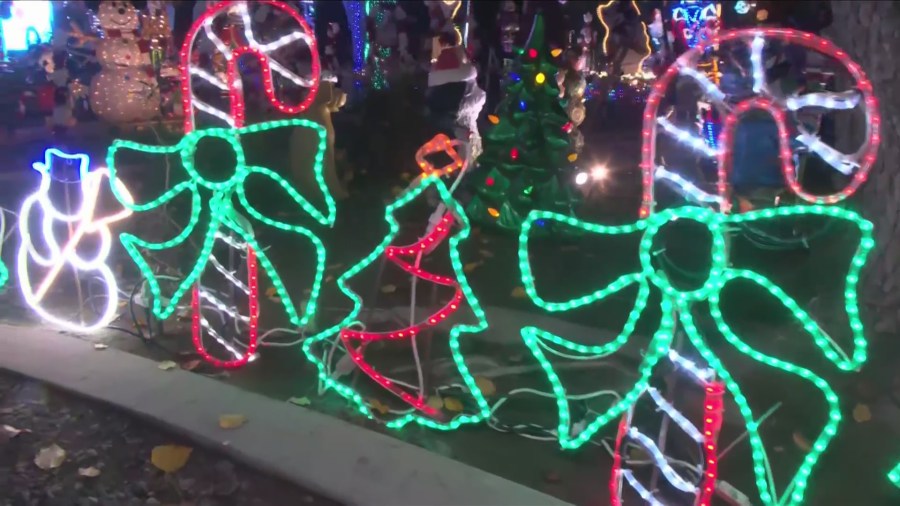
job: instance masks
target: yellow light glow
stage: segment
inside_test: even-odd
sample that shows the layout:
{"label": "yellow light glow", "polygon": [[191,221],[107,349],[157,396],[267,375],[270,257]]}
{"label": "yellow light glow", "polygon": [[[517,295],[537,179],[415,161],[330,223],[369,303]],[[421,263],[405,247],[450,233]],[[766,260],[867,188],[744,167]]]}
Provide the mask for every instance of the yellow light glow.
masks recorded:
{"label": "yellow light glow", "polygon": [[538,73],[535,77],[535,82],[540,85],[544,83],[546,79],[546,77],[544,73]]}
{"label": "yellow light glow", "polygon": [[578,158],[578,157],[577,153],[570,153],[567,158],[569,162],[575,162]]}
{"label": "yellow light glow", "polygon": [[494,218],[498,218],[500,216],[500,212],[497,209],[493,208],[488,208],[487,210],[489,215]]}
{"label": "yellow light glow", "polygon": [[495,125],[498,124],[499,124],[500,120],[498,116],[494,115],[488,115],[488,119],[490,123]]}
{"label": "yellow light glow", "polygon": [[[609,1],[597,7],[597,16],[604,28],[604,35],[602,43],[603,54],[608,56],[608,43],[610,32],[610,28],[604,18],[604,11],[613,5],[618,0],[609,0]],[[641,21],[644,38],[644,44],[645,51],[638,65],[639,70],[643,68],[644,61],[649,57],[652,52],[650,44],[650,40],[647,24]],[[641,12],[637,4],[636,0],[630,0],[633,8],[636,12],[639,19],[641,15]]]}
{"label": "yellow light glow", "polygon": [[553,57],[557,57],[561,54],[563,50],[559,48],[558,48],[551,50],[551,56]]}

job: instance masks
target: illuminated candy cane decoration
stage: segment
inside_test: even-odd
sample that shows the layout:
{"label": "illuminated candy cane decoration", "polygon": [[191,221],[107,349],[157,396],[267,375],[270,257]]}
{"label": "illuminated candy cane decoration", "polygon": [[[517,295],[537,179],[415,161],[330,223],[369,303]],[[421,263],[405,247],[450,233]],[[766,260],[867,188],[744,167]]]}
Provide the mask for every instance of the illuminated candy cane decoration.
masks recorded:
{"label": "illuminated candy cane decoration", "polygon": [[[643,193],[640,217],[646,217],[654,211],[654,184],[663,175],[657,169],[660,165],[657,156],[657,135],[662,134],[698,151],[704,156],[718,162],[717,197],[719,210],[727,212],[731,209],[728,182],[731,170],[733,133],[741,116],[752,110],[761,110],[770,114],[777,125],[780,143],[779,154],[785,182],[792,192],[805,201],[818,204],[831,204],[842,200],[853,194],[866,179],[875,160],[880,140],[880,119],[877,102],[871,83],[857,63],[829,41],[811,34],[789,29],[755,28],[720,32],[719,36],[709,41],[703,41],[695,48],[683,54],[654,85],[648,99],[643,121],[641,161]],[[838,60],[855,81],[855,90],[838,93],[812,93],[787,97],[775,96],[766,82],[763,52],[768,40],[800,46]],[[704,91],[706,98],[727,113],[715,147],[711,149],[702,137],[673,125],[659,109],[668,88],[680,77],[694,80]],[[724,92],[696,68],[703,54],[714,46],[736,42],[745,44],[749,47],[755,96],[732,104]],[[841,153],[805,130],[793,114],[806,107],[841,110],[862,106],[866,116],[864,143],[854,154]],[[800,185],[791,147],[792,138],[804,145],[836,170],[850,177],[849,184],[838,192],[830,195],[816,195],[806,192]]]}
{"label": "illuminated candy cane decoration", "polygon": [[[17,257],[17,267],[20,287],[26,303],[43,319],[59,327],[76,332],[91,332],[105,327],[115,318],[118,305],[118,286],[113,273],[106,263],[111,247],[110,225],[131,215],[132,211],[126,208],[112,215],[100,217],[95,214],[101,187],[106,184],[109,173],[106,168],[88,172],[89,158],[83,154],[68,154],[56,149],[48,149],[45,153],[43,162],[34,162],[33,167],[41,176],[41,182],[37,190],[24,200],[19,215],[19,228],[22,240]],[[77,272],[92,273],[102,281],[105,289],[105,305],[96,321],[88,324],[67,320],[53,314],[43,306],[45,298],[63,270],[69,266]],[[79,165],[80,210],[72,214],[61,213],[50,199],[52,162],[54,158],[77,161]],[[48,252],[46,255],[37,250],[29,225],[35,211],[41,212],[41,239]],[[83,258],[76,252],[83,239],[94,236],[99,237],[99,248],[94,258]],[[69,226],[71,232],[64,245],[58,244],[52,226],[57,223],[63,223]],[[45,270],[37,283],[32,282],[30,265],[37,265]],[[117,191],[127,202],[134,202],[126,187],[117,180]]]}
{"label": "illuminated candy cane decoration", "polygon": [[718,438],[723,419],[725,385],[715,380],[715,372],[710,369],[703,369],[670,349],[668,357],[677,371],[684,373],[704,389],[704,414],[699,428],[669,402],[655,388],[649,387],[642,394],[654,403],[658,411],[672,422],[671,428],[678,428],[699,446],[703,455],[702,472],[697,483],[687,479],[674,469],[665,455],[651,438],[632,425],[635,405],[631,406],[620,422],[615,446],[613,468],[610,482],[611,506],[623,506],[622,496],[627,483],[646,503],[654,506],[668,504],[660,499],[655,492],[644,486],[631,470],[623,468],[622,446],[625,439],[634,442],[646,452],[662,476],[676,491],[693,495],[693,506],[710,506],[718,474]]}
{"label": "illuminated candy cane decoration", "polygon": [[[254,32],[248,1],[224,1],[213,6],[194,22],[186,38],[181,53],[182,98],[185,134],[197,129],[196,111],[202,112],[232,128],[244,127],[245,121],[245,102],[243,86],[238,63],[242,56],[252,55],[260,65],[264,89],[268,102],[284,114],[299,114],[307,109],[316,96],[320,75],[320,62],[314,32],[300,15],[284,3],[272,0],[257,0],[253,5],[263,8],[267,7],[292,18],[296,24],[294,31],[268,42],[262,42],[263,36]],[[211,253],[210,264],[248,298],[249,315],[242,315],[197,283],[192,291],[192,339],[195,348],[205,360],[218,367],[233,368],[242,366],[254,358],[258,345],[258,279],[256,254],[250,246],[227,235],[217,233],[216,238],[246,257],[247,267],[247,283],[240,282],[236,273],[226,268]],[[239,349],[219,335],[202,313],[203,306],[224,312],[248,328],[248,342],[245,349]],[[216,76],[213,69],[205,69],[191,60],[202,34],[227,62],[226,80]],[[310,54],[310,76],[300,76],[275,58],[272,53],[299,43],[305,44]],[[201,100],[194,92],[194,78],[229,94],[229,108],[227,112]],[[298,86],[310,89],[297,105],[287,104],[278,97],[275,89],[274,74]],[[231,34],[232,44],[227,44],[215,33],[214,24],[219,20],[228,20],[230,13],[239,16],[242,29]],[[202,339],[204,330],[233,357],[229,360],[221,360],[211,356]],[[242,35],[243,43],[235,42]]]}
{"label": "illuminated candy cane decoration", "polygon": [[[195,21],[187,35],[181,54],[181,71],[185,134],[196,129],[195,111],[204,112],[231,127],[242,127],[245,121],[243,87],[237,63],[242,55],[253,55],[260,65],[265,93],[269,102],[281,112],[287,114],[298,114],[306,110],[315,98],[320,76],[320,62],[315,36],[306,21],[295,11],[283,3],[273,0],[259,0],[251,3],[255,6],[267,6],[281,14],[290,16],[296,23],[295,31],[269,42],[261,42],[261,36],[254,32],[248,1],[227,1],[219,3],[206,11]],[[227,74],[225,80],[220,79],[215,73],[203,68],[191,60],[202,34],[227,62]],[[301,43],[308,48],[311,60],[309,76],[300,76],[276,59],[272,53],[283,48],[292,46]],[[243,35],[244,41],[232,49],[214,32],[214,22],[227,19],[231,12],[239,15],[243,29],[235,35]],[[199,79],[229,94],[230,111],[223,111],[199,99],[194,92],[194,79]],[[273,75],[277,75],[299,87],[310,88],[305,97],[296,105],[287,104],[277,97]]]}

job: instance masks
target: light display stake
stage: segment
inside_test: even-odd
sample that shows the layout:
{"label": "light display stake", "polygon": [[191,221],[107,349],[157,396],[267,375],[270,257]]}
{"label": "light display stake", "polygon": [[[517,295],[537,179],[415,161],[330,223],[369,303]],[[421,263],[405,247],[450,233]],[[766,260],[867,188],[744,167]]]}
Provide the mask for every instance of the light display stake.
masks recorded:
{"label": "light display stake", "polygon": [[[126,250],[142,272],[153,295],[152,311],[161,321],[171,316],[182,297],[199,278],[207,264],[219,230],[227,230],[236,235],[252,249],[254,258],[268,275],[292,324],[301,327],[307,324],[315,313],[325,267],[326,250],[322,241],[308,229],[265,216],[249,202],[244,185],[249,176],[261,177],[268,180],[270,188],[279,188],[296,205],[323,226],[333,226],[336,214],[336,204],[327,189],[323,172],[323,161],[326,139],[326,129],[317,123],[303,119],[288,119],[268,122],[235,129],[207,129],[190,132],[175,146],[151,146],[123,140],[115,140],[109,149],[107,157],[111,180],[118,181],[115,158],[120,150],[133,150],[156,155],[179,154],[188,178],[147,203],[137,204],[130,202],[113,186],[115,195],[131,210],[137,212],[149,211],[162,206],[181,195],[190,195],[192,206],[191,218],[184,230],[172,239],[158,243],[149,242],[131,234],[123,233],[120,238]],[[247,165],[240,140],[258,133],[280,128],[299,128],[310,128],[318,135],[319,141],[313,167],[318,188],[324,197],[326,209],[323,213],[296,191],[289,182],[268,168]],[[302,315],[298,314],[276,269],[252,235],[241,226],[235,214],[238,207],[246,212],[251,218],[276,229],[301,235],[310,240],[316,249],[317,260],[314,280],[306,307]],[[180,246],[196,231],[203,235],[201,250],[185,278],[180,282],[172,295],[163,298],[159,281],[148,261],[143,258],[141,250],[158,251]],[[199,141],[212,138],[225,141],[234,152],[236,163],[234,173],[225,181],[211,181],[200,175],[195,166],[194,157]],[[200,190],[212,192],[212,196],[204,202]],[[205,230],[199,230],[200,222],[205,223]]]}
{"label": "light display stake", "polygon": [[[634,304],[620,334],[605,345],[582,345],[535,327],[522,328],[522,338],[546,374],[556,398],[559,413],[558,438],[563,448],[574,449],[584,444],[602,427],[624,413],[649,386],[649,379],[656,364],[670,352],[676,319],[684,330],[690,343],[715,372],[733,398],[746,425],[754,463],[754,471],[762,502],[768,506],[801,504],[811,471],[835,434],[841,418],[838,396],[825,380],[809,370],[758,351],[741,339],[728,325],[720,308],[720,293],[731,281],[740,280],[755,284],[788,309],[827,359],[843,371],[857,370],[867,359],[867,344],[859,314],[857,292],[860,271],[873,247],[872,224],[851,211],[818,205],[775,208],[730,215],[699,207],[685,207],[661,211],[630,225],[608,226],[592,224],[556,213],[533,211],[523,224],[519,240],[519,263],[526,295],[537,305],[550,312],[564,312],[600,301],[631,286],[639,287]],[[731,225],[820,216],[851,224],[860,231],[860,240],[845,279],[845,307],[853,340],[852,353],[848,356],[800,305],[772,281],[753,271],[729,267],[725,245],[725,228]],[[767,474],[768,460],[759,431],[759,425],[739,385],[709,347],[694,324],[691,309],[694,302],[708,301],[710,314],[719,331],[737,351],[762,364],[794,375],[814,385],[824,396],[828,405],[828,420],[786,489],[790,492],[781,498]],[[599,290],[562,302],[547,301],[538,294],[528,255],[529,230],[539,221],[552,222],[602,236],[643,233],[639,248],[640,270],[626,273]],[[573,433],[566,391],[545,352],[558,348],[593,359],[610,355],[626,345],[647,305],[652,288],[661,292],[661,319],[659,328],[647,348],[636,383],[625,395],[578,432]],[[699,288],[687,291],[676,288],[664,272],[652,265],[652,249],[658,231],[673,220],[693,220],[704,226],[712,237],[711,264],[707,278]]]}
{"label": "light display stake", "polygon": [[[90,161],[86,154],[68,154],[52,147],[44,152],[44,161],[34,163],[33,168],[42,176],[38,189],[23,202],[19,215],[19,226],[22,242],[17,254],[17,268],[20,287],[26,303],[43,319],[59,327],[76,332],[91,332],[105,327],[115,318],[118,305],[118,286],[112,271],[106,264],[111,247],[111,233],[108,226],[127,217],[132,213],[127,206],[134,203],[132,197],[125,186],[119,181],[113,181],[113,188],[120,200],[126,204],[126,209],[108,216],[96,216],[103,179],[111,176],[104,168],[88,172]],[[78,273],[89,273],[103,282],[105,293],[104,306],[96,320],[89,324],[67,320],[53,314],[42,305],[46,296],[57,280],[62,270],[68,266]],[[78,183],[80,190],[80,208],[72,214],[60,211],[51,199],[49,193],[52,177],[53,163],[56,158],[78,162]],[[33,212],[41,212],[41,241],[47,253],[42,253],[36,246],[29,227]],[[96,253],[90,258],[82,258],[77,251],[83,239],[95,237],[100,241]],[[53,226],[60,223],[67,224],[70,232],[64,245],[58,242]],[[37,283],[32,283],[29,265],[36,265],[44,269],[42,279]]]}
{"label": "light display stake", "polygon": [[[777,124],[780,141],[780,157],[784,178],[791,191],[805,201],[816,204],[830,204],[838,202],[853,194],[866,179],[875,160],[880,140],[880,118],[877,101],[871,83],[857,63],[826,39],[807,33],[789,29],[771,28],[721,31],[716,39],[701,42],[698,46],[682,55],[653,85],[644,115],[642,137],[643,141],[641,166],[642,172],[643,195],[640,216],[647,217],[653,212],[655,172],[658,165],[656,154],[658,128],[693,148],[699,149],[708,156],[716,156],[719,161],[717,186],[722,210],[727,212],[731,206],[730,197],[727,193],[732,151],[733,133],[740,115],[756,108],[768,112]],[[802,130],[802,126],[789,124],[787,111],[795,111],[805,106],[826,108],[847,109],[854,100],[849,92],[830,94],[810,94],[790,97],[786,101],[768,94],[765,82],[760,42],[768,39],[802,47],[837,60],[855,81],[856,102],[863,106],[866,116],[864,141],[860,149],[852,155],[841,154]],[[658,111],[664,95],[679,75],[685,75],[700,83],[707,92],[707,97],[721,104],[724,94],[718,89],[711,91],[711,83],[699,79],[696,71],[692,71],[703,54],[714,46],[729,42],[744,42],[751,50],[751,55],[758,50],[760,56],[751,58],[754,77],[754,88],[760,90],[761,95],[749,98],[727,108],[729,112],[724,121],[716,143],[717,149],[714,154],[702,138],[682,131],[670,123]],[[790,147],[791,136],[796,136],[838,171],[852,173],[846,187],[834,194],[820,195],[809,193],[801,187]]]}
{"label": "light display stake", "polygon": [[[441,277],[433,280],[442,284],[450,283],[456,286],[456,293],[449,304],[423,322],[423,326],[432,326],[444,318],[464,300],[478,320],[476,324],[457,324],[452,328],[449,338],[450,353],[467,388],[476,401],[478,412],[461,414],[448,421],[437,421],[429,417],[412,412],[385,423],[388,428],[400,428],[412,422],[437,430],[454,430],[465,424],[477,423],[490,416],[490,408],[468,368],[460,349],[460,339],[466,334],[482,332],[488,328],[485,314],[467,281],[459,251],[459,244],[469,236],[471,228],[461,205],[453,199],[449,191],[441,180],[433,175],[423,175],[396,201],[385,208],[385,217],[389,230],[385,238],[373,252],[338,278],[337,283],[342,292],[353,301],[353,309],[346,318],[333,327],[304,342],[303,349],[308,359],[318,367],[320,381],[355,404],[360,413],[369,418],[375,418],[372,410],[361,395],[352,388],[329,376],[322,358],[315,354],[312,347],[316,343],[325,342],[358,318],[362,308],[362,299],[348,287],[348,281],[387,253],[389,259],[399,254],[406,255],[419,252],[423,245],[427,248],[431,241],[398,248],[391,247],[390,243],[400,230],[400,226],[393,214],[419,196],[428,188],[434,188],[448,211],[438,226],[428,238],[437,239],[437,234],[447,234],[451,218],[460,226],[460,231],[449,238],[450,257],[455,280]],[[370,335],[370,338],[380,339],[384,338],[399,339],[420,332],[421,326],[414,326],[397,332],[395,336]],[[428,406],[416,406],[416,399],[403,392],[394,392],[423,413],[429,414]],[[351,357],[372,377],[377,380],[353,354],[351,348]],[[434,276],[420,270],[417,276]],[[365,333],[358,333],[355,338],[365,338]],[[409,263],[401,262],[403,266],[409,267]]]}

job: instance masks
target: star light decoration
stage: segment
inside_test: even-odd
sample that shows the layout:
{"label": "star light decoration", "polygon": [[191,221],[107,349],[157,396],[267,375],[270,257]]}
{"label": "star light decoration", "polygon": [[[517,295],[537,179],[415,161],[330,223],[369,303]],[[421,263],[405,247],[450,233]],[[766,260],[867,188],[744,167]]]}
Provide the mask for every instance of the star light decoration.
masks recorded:
{"label": "star light decoration", "polygon": [[[676,360],[677,352],[673,347],[675,331],[681,327],[689,343],[711,372],[705,376],[708,402],[720,387],[731,397],[746,425],[760,502],[768,506],[802,505],[811,472],[835,435],[842,418],[837,393],[822,376],[806,368],[761,351],[733,330],[721,308],[724,289],[736,281],[753,284],[789,311],[826,360],[842,371],[857,371],[867,359],[867,343],[859,313],[857,290],[860,272],[874,246],[873,225],[853,211],[827,206],[850,195],[863,182],[877,150],[879,121],[871,86],[858,66],[828,42],[811,35],[790,30],[770,29],[724,32],[718,41],[749,40],[754,61],[760,60],[764,37],[773,37],[833,55],[845,64],[857,81],[860,97],[814,94],[790,97],[790,105],[768,95],[761,65],[754,63],[754,78],[760,95],[729,106],[732,115],[727,118],[716,151],[701,139],[681,130],[656,113],[663,94],[678,73],[696,80],[714,100],[721,92],[699,72],[684,71],[707,49],[702,45],[681,57],[655,86],[645,112],[643,156],[644,170],[644,203],[638,221],[625,225],[600,225],[545,211],[533,211],[522,226],[519,239],[519,263],[526,294],[534,304],[548,312],[566,312],[606,300],[629,288],[637,288],[634,304],[619,334],[603,345],[580,344],[537,327],[523,327],[521,337],[546,374],[557,402],[558,417],[557,437],[563,449],[575,449],[588,442],[597,431],[621,416],[619,440],[627,438],[652,451],[654,443],[630,424],[630,410],[640,397],[653,394],[650,378],[663,359]],[[801,189],[795,173],[786,165],[784,175],[790,189],[812,205],[799,205],[732,214],[726,190],[732,131],[740,114],[753,108],[768,111],[779,125],[783,140],[790,137],[782,106],[791,110],[810,105],[849,109],[862,99],[869,114],[866,143],[856,155],[836,155],[809,142],[809,147],[835,166],[853,166],[850,185],[836,195],[814,196]],[[859,233],[857,249],[851,259],[844,283],[845,308],[853,347],[846,353],[804,308],[774,281],[752,270],[732,265],[725,244],[729,227],[806,218],[815,216],[849,225]],[[780,491],[775,487],[759,423],[739,383],[709,345],[695,323],[695,314],[704,309],[720,334],[735,351],[764,366],[796,376],[819,391],[827,404],[827,418],[802,462]],[[623,273],[609,284],[587,294],[562,301],[548,301],[538,291],[529,256],[529,244],[534,226],[555,223],[581,233],[611,238],[637,234],[639,238],[636,254],[640,266],[636,271]],[[632,339],[638,320],[647,315],[652,294],[659,294],[659,326],[645,349],[637,380],[621,399],[583,424],[574,425],[565,387],[548,357],[553,354],[572,359],[596,360],[617,353]],[[653,251],[662,229],[677,221],[691,221],[703,227],[712,239],[708,273],[697,289],[676,288],[664,270],[653,265]],[[720,165],[719,195],[709,195],[672,172],[655,164],[656,127],[703,154],[718,158]],[[678,490],[694,492],[696,505],[708,506],[718,474],[717,460],[708,452],[700,484],[689,483],[669,468],[665,456],[655,462],[667,481]],[[652,185],[659,177],[683,183],[698,205],[656,211]],[[619,452],[610,487],[613,504],[619,504],[622,484],[627,482],[647,503],[660,504],[657,497],[622,466]],[[706,448],[715,450],[716,418],[708,415],[702,430],[692,427],[703,439]],[[783,142],[780,154],[784,164],[790,163],[790,148]],[[701,371],[704,367],[690,363],[689,371]],[[707,408],[716,410],[715,403],[707,402]],[[900,479],[900,469],[891,474]]]}

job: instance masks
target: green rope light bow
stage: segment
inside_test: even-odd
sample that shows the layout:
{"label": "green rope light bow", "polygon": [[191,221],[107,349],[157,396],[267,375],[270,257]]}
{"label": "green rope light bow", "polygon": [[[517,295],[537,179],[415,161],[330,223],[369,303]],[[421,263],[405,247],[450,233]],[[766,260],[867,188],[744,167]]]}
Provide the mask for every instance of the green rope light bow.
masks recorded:
{"label": "green rope light bow", "polygon": [[888,477],[892,484],[898,488],[900,488],[900,462],[888,473]]}
{"label": "green rope light bow", "polygon": [[[240,128],[214,128],[194,131],[188,134],[175,146],[152,146],[124,140],[115,140],[108,151],[107,158],[112,191],[119,201],[134,212],[151,211],[186,193],[191,195],[191,216],[185,228],[173,238],[162,242],[150,242],[128,233],[122,233],[119,239],[144,276],[153,295],[152,310],[156,317],[163,320],[172,315],[182,297],[200,277],[212,252],[218,231],[224,229],[237,235],[255,251],[258,262],[268,275],[292,324],[298,326],[305,326],[315,313],[325,268],[326,249],[322,241],[308,229],[265,216],[249,202],[245,187],[246,179],[254,175],[266,178],[273,188],[280,188],[292,201],[321,225],[330,227],[335,223],[336,205],[328,190],[323,173],[323,160],[326,144],[326,129],[317,123],[303,119],[287,119],[267,122]],[[276,129],[297,127],[312,129],[318,136],[319,141],[313,164],[315,179],[325,202],[326,209],[324,214],[295,190],[287,180],[268,168],[248,165],[240,142],[241,137]],[[302,235],[313,243],[317,257],[315,276],[307,304],[302,316],[297,312],[277,271],[246,225],[246,220],[238,210],[236,204],[252,218],[277,229]],[[151,154],[179,154],[188,179],[177,184],[149,202],[138,204],[128,202],[118,191],[115,181],[119,177],[115,162],[117,152],[126,149]],[[169,298],[163,298],[159,279],[141,251],[160,251],[180,246],[196,231],[204,213],[209,217],[197,258]],[[202,176],[196,168],[195,159],[198,142],[213,137],[226,142],[234,152],[236,160],[235,171],[226,180],[214,181]],[[212,195],[205,202],[201,195],[201,190]]]}
{"label": "green rope light bow", "polygon": [[385,424],[388,428],[399,429],[411,422],[436,430],[454,430],[465,424],[478,423],[490,415],[490,407],[466,364],[460,349],[460,341],[463,335],[482,332],[488,328],[486,315],[468,282],[458,248],[470,234],[471,226],[463,208],[452,196],[446,186],[438,176],[423,176],[394,202],[386,207],[385,217],[389,230],[382,242],[367,256],[338,278],[337,285],[344,294],[353,301],[353,308],[346,318],[332,327],[304,341],[303,350],[309,360],[317,366],[320,381],[354,404],[362,415],[374,420],[375,415],[365,399],[352,388],[329,376],[324,360],[314,352],[313,347],[316,343],[327,341],[358,318],[363,305],[362,299],[348,285],[348,281],[383,256],[400,229],[400,224],[393,215],[432,186],[437,192],[441,201],[457,219],[461,230],[449,238],[449,251],[453,272],[468,305],[477,320],[475,324],[456,324],[449,334],[449,345],[452,357],[465,384],[477,405],[477,412],[461,414],[445,422],[432,419],[414,412],[406,414]]}
{"label": "green rope light bow", "polygon": [[[564,312],[600,301],[635,284],[638,288],[634,305],[621,332],[608,343],[601,345],[578,344],[536,327],[524,327],[521,332],[524,341],[547,375],[556,399],[559,416],[558,437],[562,448],[575,449],[586,443],[599,429],[623,414],[648,386],[653,367],[670,351],[676,326],[680,323],[690,343],[716,372],[733,397],[746,424],[752,451],[757,486],[763,503],[770,506],[796,505],[802,503],[809,474],[835,434],[841,418],[838,397],[825,380],[809,370],[758,351],[739,337],[726,322],[720,307],[720,292],[732,280],[745,280],[763,288],[792,313],[827,359],[843,371],[857,370],[867,359],[867,344],[858,308],[857,289],[860,271],[873,247],[872,224],[850,210],[815,205],[768,209],[733,215],[724,215],[702,207],[684,207],[663,211],[632,224],[619,226],[596,225],[555,213],[534,210],[524,222],[519,239],[519,262],[526,293],[536,305],[550,312]],[[845,304],[853,339],[853,352],[848,357],[800,305],[769,279],[751,270],[730,268],[728,264],[725,241],[726,226],[803,216],[824,216],[852,223],[860,231],[861,239],[846,276]],[[725,340],[741,353],[760,363],[797,376],[811,383],[824,394],[828,407],[828,420],[782,496],[776,492],[757,422],[739,385],[706,343],[694,323],[691,311],[692,303],[707,300],[713,321]],[[549,302],[538,295],[527,253],[531,227],[539,220],[561,223],[584,232],[609,236],[643,232],[639,247],[640,270],[622,276],[595,292],[563,302]],[[621,349],[631,336],[654,287],[662,293],[662,319],[642,361],[637,382],[624,396],[579,432],[573,433],[565,388],[544,352],[559,347],[584,359],[594,359],[607,356]],[[653,266],[651,249],[656,235],[662,226],[679,219],[693,220],[705,226],[712,238],[711,265],[708,277],[698,289],[688,291],[678,290],[663,272]]]}

